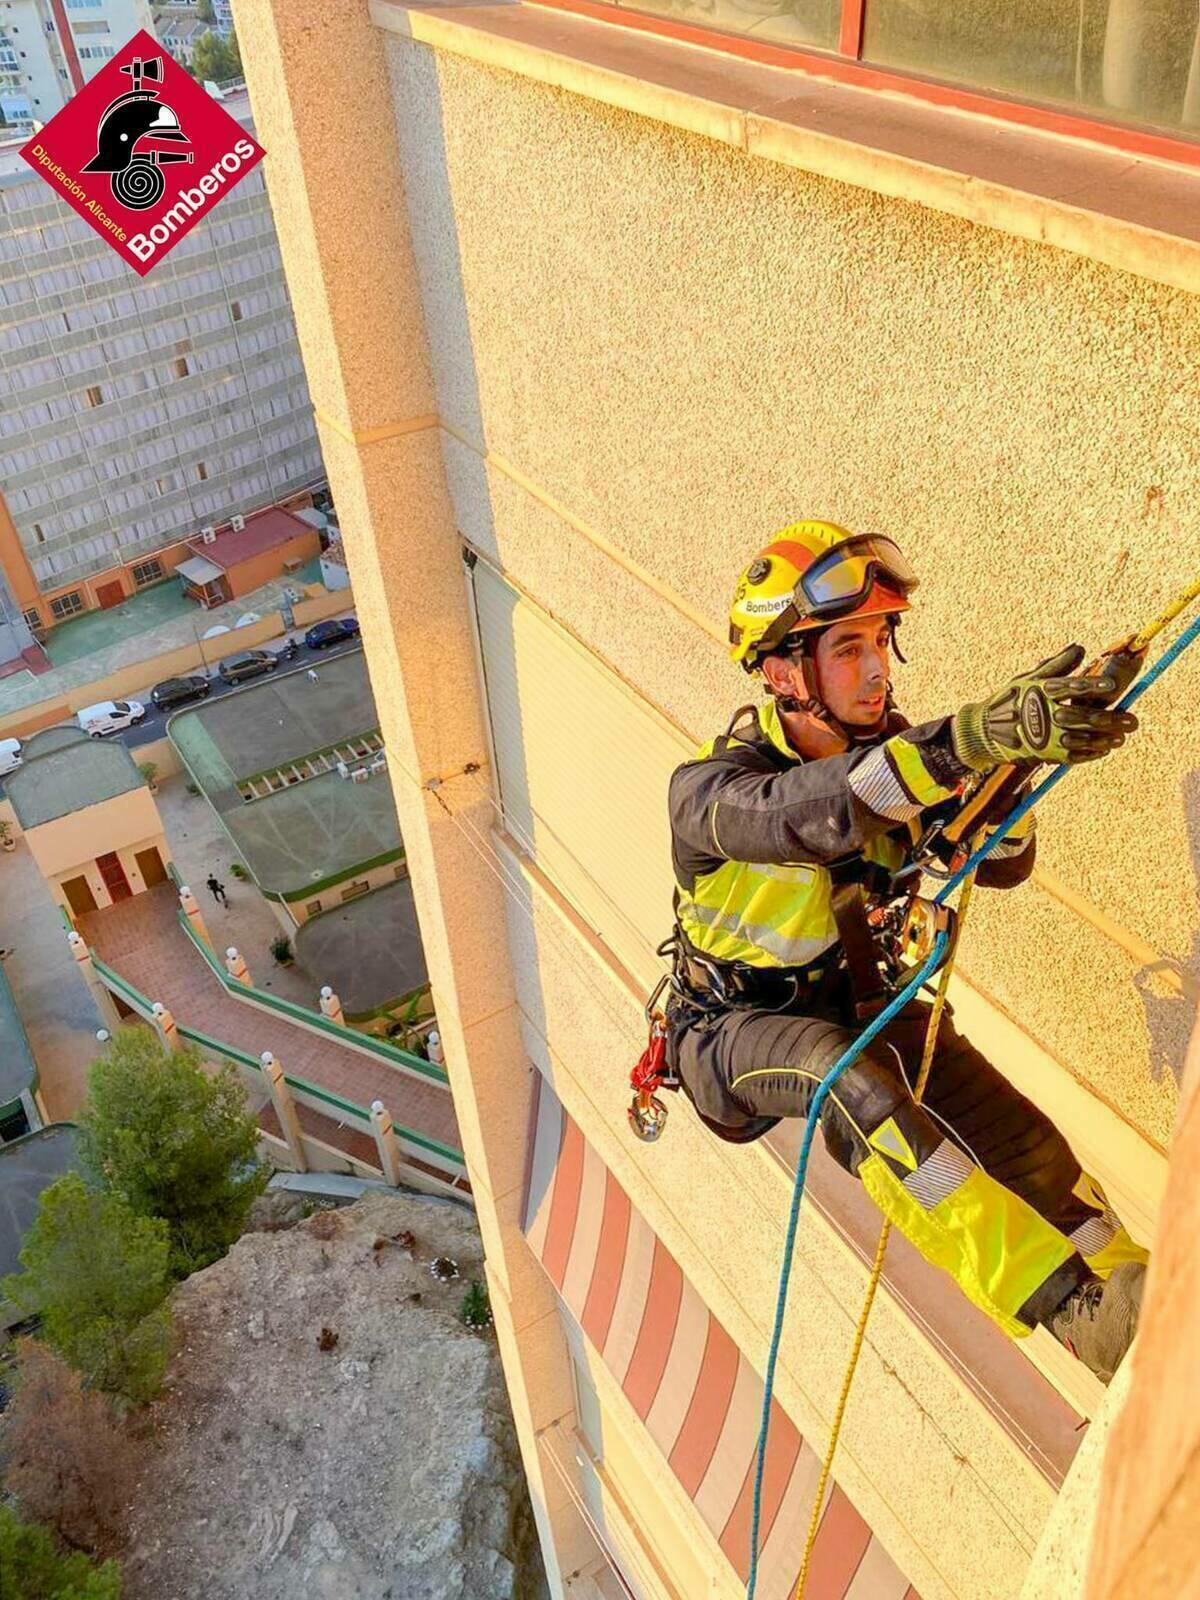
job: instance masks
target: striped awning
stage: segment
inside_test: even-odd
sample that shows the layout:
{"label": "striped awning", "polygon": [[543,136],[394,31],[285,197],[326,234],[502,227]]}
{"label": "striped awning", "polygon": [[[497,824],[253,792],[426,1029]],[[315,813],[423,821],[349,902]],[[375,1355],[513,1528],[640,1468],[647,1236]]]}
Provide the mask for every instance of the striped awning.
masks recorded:
{"label": "striped awning", "polygon": [[[762,1380],[697,1294],[539,1074],[524,1222],[526,1238],[574,1318],[619,1385],[668,1465],[743,1582],[748,1574],[754,1463],[762,1400]],[[789,1600],[797,1575],[821,1463],[777,1402],[773,1402],[763,1496],[758,1593],[762,1600]],[[920,1600],[837,1485],[828,1494],[810,1572],[806,1600]]]}

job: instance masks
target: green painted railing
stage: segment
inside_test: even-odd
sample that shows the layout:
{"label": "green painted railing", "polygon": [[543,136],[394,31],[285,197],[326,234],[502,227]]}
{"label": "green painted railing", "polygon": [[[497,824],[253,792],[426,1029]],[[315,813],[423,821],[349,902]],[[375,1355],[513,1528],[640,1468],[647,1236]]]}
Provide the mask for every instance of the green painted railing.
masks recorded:
{"label": "green painted railing", "polygon": [[93,950],[91,953],[93,965],[98,975],[103,979],[107,986],[116,991],[136,1010],[147,1017],[151,1015],[152,1002],[124,979],[98,957]]}
{"label": "green painted railing", "polygon": [[315,1029],[343,1046],[369,1054],[416,1077],[423,1078],[445,1089],[450,1080],[444,1068],[376,1037],[347,1028],[332,1021],[321,1013],[234,979],[212,949],[194,930],[181,908],[177,913],[179,924],[194,946],[229,993],[257,1003],[299,1025]]}

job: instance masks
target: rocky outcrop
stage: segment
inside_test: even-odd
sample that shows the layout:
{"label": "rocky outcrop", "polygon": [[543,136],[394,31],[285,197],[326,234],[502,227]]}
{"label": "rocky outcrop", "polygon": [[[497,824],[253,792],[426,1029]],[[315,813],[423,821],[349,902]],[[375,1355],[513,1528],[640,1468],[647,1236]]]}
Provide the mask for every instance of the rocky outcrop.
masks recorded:
{"label": "rocky outcrop", "polygon": [[[467,1286],[483,1276],[479,1233],[469,1211],[405,1196],[379,1195],[338,1210],[319,1211],[286,1231],[247,1232],[225,1259],[181,1285],[173,1300],[180,1344],[152,1419],[159,1435],[133,1505],[131,1542],[125,1561],[127,1600],[490,1600],[540,1600],[547,1593],[494,1337],[464,1327],[458,1313]],[[445,1282],[429,1270],[436,1257],[456,1261],[460,1276]]]}

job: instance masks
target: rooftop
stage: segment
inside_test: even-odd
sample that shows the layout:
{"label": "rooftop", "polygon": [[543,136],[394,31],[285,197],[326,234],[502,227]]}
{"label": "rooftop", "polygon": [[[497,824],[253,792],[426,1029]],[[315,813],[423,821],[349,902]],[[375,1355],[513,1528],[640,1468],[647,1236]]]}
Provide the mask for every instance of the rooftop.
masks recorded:
{"label": "rooftop", "polygon": [[70,724],[52,727],[36,734],[23,743],[23,764],[6,779],[6,790],[22,828],[28,830],[141,787],[144,782],[129,751],[123,744],[91,738]]}
{"label": "rooftop", "polygon": [[36,1062],[6,974],[0,966],[0,1106],[7,1106],[37,1082]]}
{"label": "rooftop", "polygon": [[[347,782],[333,770],[248,802],[241,797],[238,781],[282,766],[376,728],[379,723],[361,650],[284,673],[278,672],[239,691],[170,718],[167,730],[191,775],[217,813],[235,848],[264,892],[295,899],[376,859],[400,854],[402,845],[392,792],[386,774],[378,774],[364,783]],[[317,672],[316,684],[307,676],[310,669]]]}
{"label": "rooftop", "polygon": [[0,1275],[19,1270],[19,1254],[25,1234],[34,1219],[42,1190],[75,1166],[76,1140],[74,1127],[68,1124],[53,1124],[12,1142],[0,1145]]}
{"label": "rooftop", "polygon": [[[331,658],[312,657],[318,681],[313,683],[305,668],[275,673],[237,692],[175,715],[168,724],[168,733],[198,783],[220,811],[242,803],[236,789],[237,781],[331,746],[351,735],[377,729],[378,717],[361,649]],[[226,802],[216,798],[224,790],[230,791]]]}
{"label": "rooftop", "polygon": [[225,526],[211,543],[195,538],[189,541],[189,550],[224,571],[299,537],[317,535],[311,524],[278,507],[271,507],[246,517],[244,526],[239,532]]}
{"label": "rooftop", "polygon": [[318,984],[329,984],[337,993],[348,1018],[360,1019],[405,997],[428,983],[428,973],[415,911],[411,881],[406,877],[311,918],[297,932],[295,944],[297,958]]}

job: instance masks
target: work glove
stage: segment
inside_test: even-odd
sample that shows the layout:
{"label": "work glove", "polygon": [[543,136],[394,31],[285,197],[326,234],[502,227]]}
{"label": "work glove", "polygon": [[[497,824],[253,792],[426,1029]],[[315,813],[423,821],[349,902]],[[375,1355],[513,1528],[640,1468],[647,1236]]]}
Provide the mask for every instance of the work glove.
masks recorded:
{"label": "work glove", "polygon": [[1077,676],[1087,654],[1082,646],[1072,644],[1027,673],[1015,678],[989,699],[964,706],[952,720],[952,741],[957,758],[974,771],[985,772],[1006,763],[1035,762],[1071,765],[1099,758],[1118,747],[1138,725],[1135,716],[1110,709],[1137,675],[1145,654],[1126,650],[1106,658],[1097,677]]}

